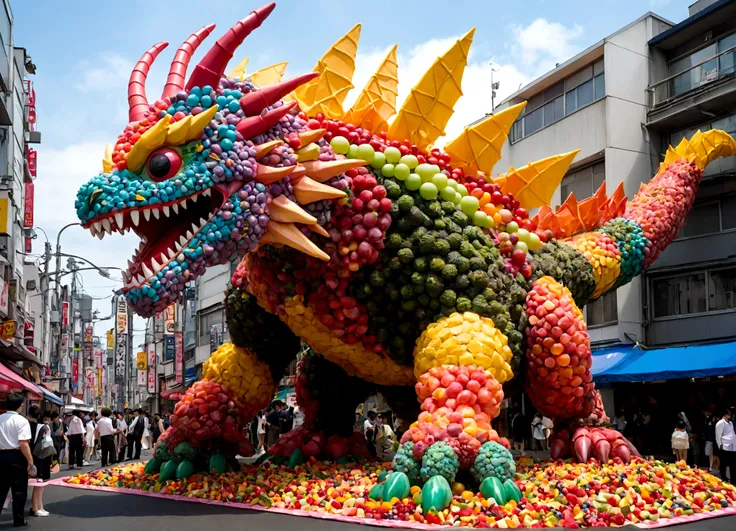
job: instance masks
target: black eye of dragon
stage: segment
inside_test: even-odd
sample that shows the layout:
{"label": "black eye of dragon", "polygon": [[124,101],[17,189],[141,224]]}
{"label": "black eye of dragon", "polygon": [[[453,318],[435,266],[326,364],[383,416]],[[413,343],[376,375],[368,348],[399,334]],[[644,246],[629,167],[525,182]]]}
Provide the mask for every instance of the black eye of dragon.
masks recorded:
{"label": "black eye of dragon", "polygon": [[150,155],[146,164],[146,168],[149,176],[156,181],[161,181],[170,178],[178,173],[182,164],[182,159],[180,154],[175,150],[171,148],[162,148],[155,151]]}

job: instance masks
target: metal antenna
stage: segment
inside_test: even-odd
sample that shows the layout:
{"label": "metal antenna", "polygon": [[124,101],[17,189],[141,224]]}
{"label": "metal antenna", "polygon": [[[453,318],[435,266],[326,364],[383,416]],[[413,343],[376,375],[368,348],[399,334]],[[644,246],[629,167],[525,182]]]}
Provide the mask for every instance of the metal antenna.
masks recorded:
{"label": "metal antenna", "polygon": [[501,82],[494,82],[493,76],[494,72],[498,72],[500,70],[493,68],[493,63],[488,63],[491,67],[491,75],[492,97],[492,108],[491,113],[493,113],[495,108],[495,102],[496,92],[499,88]]}

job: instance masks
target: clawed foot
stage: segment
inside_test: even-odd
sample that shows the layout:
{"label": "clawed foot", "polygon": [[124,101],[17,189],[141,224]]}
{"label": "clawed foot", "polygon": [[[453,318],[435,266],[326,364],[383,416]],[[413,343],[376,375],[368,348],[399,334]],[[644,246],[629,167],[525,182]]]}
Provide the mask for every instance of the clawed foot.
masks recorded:
{"label": "clawed foot", "polygon": [[[313,430],[306,426],[301,426],[281,436],[278,442],[268,449],[268,455],[289,458],[299,450],[305,459],[313,456],[337,460],[345,459],[349,456],[356,456],[364,458],[370,458],[371,454],[368,449],[365,438],[361,432],[353,432],[348,437],[334,434],[328,435],[323,432]],[[299,459],[295,457],[295,464],[299,464]]]}
{"label": "clawed foot", "polygon": [[572,457],[581,462],[587,462],[591,457],[605,464],[610,459],[620,458],[623,463],[630,463],[632,455],[641,456],[633,445],[619,432],[609,428],[589,427],[581,427],[574,431],[570,429],[563,429],[555,432],[551,439],[551,459],[561,459]]}

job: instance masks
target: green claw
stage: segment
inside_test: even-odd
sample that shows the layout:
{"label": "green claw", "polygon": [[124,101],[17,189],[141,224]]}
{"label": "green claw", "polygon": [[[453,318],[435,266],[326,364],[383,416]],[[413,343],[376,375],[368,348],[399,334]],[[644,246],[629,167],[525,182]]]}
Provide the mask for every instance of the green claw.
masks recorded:
{"label": "green claw", "polygon": [[452,500],[452,492],[448,481],[444,476],[439,475],[431,477],[427,480],[421,492],[421,502],[422,508],[425,514],[432,509],[439,511],[443,510],[448,507]]}

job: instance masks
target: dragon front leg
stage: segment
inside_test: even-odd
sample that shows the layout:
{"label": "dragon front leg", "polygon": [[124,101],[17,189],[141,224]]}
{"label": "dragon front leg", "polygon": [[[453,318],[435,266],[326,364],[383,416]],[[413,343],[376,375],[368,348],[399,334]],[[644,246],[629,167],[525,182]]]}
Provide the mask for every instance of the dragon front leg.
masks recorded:
{"label": "dragon front leg", "polygon": [[459,471],[468,469],[479,483],[490,476],[497,476],[502,481],[515,475],[515,466],[508,449],[508,441],[501,439],[491,425],[492,419],[498,416],[503,398],[502,384],[513,376],[509,363],[512,356],[506,336],[495,327],[492,320],[471,312],[451,314],[430,325],[418,340],[414,355],[414,370],[418,380],[415,388],[422,407],[418,419],[402,437],[402,444],[394,460],[394,468],[407,474],[412,481],[429,485],[432,478],[440,476],[451,483]]}
{"label": "dragon front leg", "polygon": [[583,463],[593,456],[603,462],[617,457],[626,462],[630,461],[632,454],[638,455],[635,448],[619,433],[605,427],[608,421],[599,393],[595,391],[590,370],[591,364],[590,340],[581,311],[575,303],[569,290],[551,277],[544,276],[536,281],[527,295],[527,314],[529,325],[526,332],[528,369],[526,386],[534,407],[542,414],[555,419],[555,430],[551,442],[551,457],[557,459],[572,456]]}
{"label": "dragon front leg", "polygon": [[290,362],[295,358],[300,346],[299,341],[279,318],[263,310],[252,296],[239,288],[231,288],[227,295],[227,320],[233,343],[220,346],[203,365],[203,379],[190,387],[175,407],[170,426],[160,439],[153,453],[162,462],[171,457],[197,459],[205,466],[207,456],[222,454],[232,462],[236,454],[248,456],[254,453],[247,435],[246,425],[272,400],[279,379]]}

